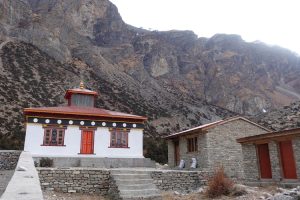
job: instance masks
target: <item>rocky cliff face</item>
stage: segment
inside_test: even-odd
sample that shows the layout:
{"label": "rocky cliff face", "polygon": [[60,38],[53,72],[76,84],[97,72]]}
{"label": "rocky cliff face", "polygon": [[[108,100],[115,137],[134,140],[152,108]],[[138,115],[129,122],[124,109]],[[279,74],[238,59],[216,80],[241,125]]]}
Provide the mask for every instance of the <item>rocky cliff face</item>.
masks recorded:
{"label": "rocky cliff face", "polygon": [[4,135],[13,132],[22,132],[21,109],[28,106],[49,106],[62,104],[64,90],[78,85],[80,79],[84,80],[91,89],[97,90],[102,94],[97,104],[106,108],[148,116],[150,120],[147,129],[148,134],[165,133],[190,127],[236,113],[245,114],[256,114],[266,109],[289,103],[300,98],[300,68],[299,57],[284,49],[277,47],[269,47],[261,43],[246,43],[237,35],[216,35],[211,38],[199,38],[191,31],[174,31],[162,32],[139,29],[126,24],[122,20],[116,7],[106,0],[0,0],[0,47],[1,102],[1,130]]}
{"label": "rocky cliff face", "polygon": [[282,130],[296,128],[300,127],[300,101],[298,101],[286,106],[285,106],[281,108],[275,109],[271,111],[264,114],[257,115],[253,120],[257,120],[256,121],[264,126],[269,128],[269,129],[277,131]]}

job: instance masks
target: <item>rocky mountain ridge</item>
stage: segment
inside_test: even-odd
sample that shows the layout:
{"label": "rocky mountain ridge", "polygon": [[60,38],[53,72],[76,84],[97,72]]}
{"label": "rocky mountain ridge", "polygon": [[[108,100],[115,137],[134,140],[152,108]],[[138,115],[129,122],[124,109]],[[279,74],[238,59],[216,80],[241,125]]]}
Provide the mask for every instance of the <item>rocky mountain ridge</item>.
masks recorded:
{"label": "rocky mountain ridge", "polygon": [[293,102],[291,105],[285,106],[281,108],[275,109],[266,113],[258,115],[254,118],[253,119],[263,126],[267,127],[272,130],[276,131],[290,129],[296,128],[300,127],[300,101],[296,101],[298,102]]}
{"label": "rocky mountain ridge", "polygon": [[149,31],[133,27],[123,22],[115,5],[106,0],[0,0],[0,84],[1,114],[0,118],[2,135],[12,135],[18,139],[12,141],[21,141],[24,133],[24,127],[22,123],[22,108],[30,106],[55,106],[64,104],[63,95],[66,89],[78,86],[81,79],[87,84],[90,89],[96,90],[101,94],[96,106],[119,111],[149,116],[149,121],[146,131],[148,135],[166,134],[229,116],[240,114],[254,115],[291,102],[300,99],[300,66],[299,57],[286,49],[268,46],[262,43],[246,43],[240,36],[218,34],[210,38],[200,38],[191,31]]}

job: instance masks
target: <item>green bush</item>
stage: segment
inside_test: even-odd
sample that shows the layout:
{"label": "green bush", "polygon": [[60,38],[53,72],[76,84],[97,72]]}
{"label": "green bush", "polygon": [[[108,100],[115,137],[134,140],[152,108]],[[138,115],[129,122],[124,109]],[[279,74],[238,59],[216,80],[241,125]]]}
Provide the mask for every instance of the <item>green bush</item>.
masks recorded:
{"label": "green bush", "polygon": [[53,159],[47,158],[41,158],[40,161],[39,166],[42,167],[53,167]]}
{"label": "green bush", "polygon": [[144,140],[144,156],[147,158],[149,158],[161,164],[164,164],[168,162],[167,151],[168,151],[166,142],[165,140],[161,138],[149,137],[145,137]]}

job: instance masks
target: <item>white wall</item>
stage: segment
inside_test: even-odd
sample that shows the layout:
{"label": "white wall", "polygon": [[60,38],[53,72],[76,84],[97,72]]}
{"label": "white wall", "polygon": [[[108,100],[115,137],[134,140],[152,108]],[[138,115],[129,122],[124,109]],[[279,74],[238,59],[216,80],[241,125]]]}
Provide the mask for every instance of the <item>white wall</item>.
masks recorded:
{"label": "white wall", "polygon": [[25,151],[29,151],[34,156],[41,156],[72,157],[98,157],[121,158],[143,158],[143,129],[131,129],[128,135],[128,148],[109,148],[110,144],[110,133],[108,128],[99,127],[95,132],[94,145],[94,155],[80,155],[81,135],[81,131],[78,126],[73,125],[69,125],[65,131],[65,135],[64,142],[65,146],[42,146],[43,142],[44,130],[41,124],[28,123],[26,129],[26,133],[24,149]]}
{"label": "white wall", "polygon": [[131,129],[131,130],[128,135],[128,147],[130,148],[109,148],[110,144],[110,133],[108,128],[105,128],[99,127],[95,133],[94,152],[98,156],[103,157],[124,158],[128,157],[133,158],[143,158],[143,133],[142,129]]}

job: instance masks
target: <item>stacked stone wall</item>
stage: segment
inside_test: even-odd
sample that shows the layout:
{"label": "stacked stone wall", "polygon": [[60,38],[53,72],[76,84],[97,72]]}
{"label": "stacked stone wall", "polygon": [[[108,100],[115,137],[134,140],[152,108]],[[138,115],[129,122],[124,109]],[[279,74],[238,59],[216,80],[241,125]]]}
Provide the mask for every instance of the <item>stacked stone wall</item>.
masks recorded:
{"label": "stacked stone wall", "polygon": [[296,164],[297,174],[298,179],[300,180],[300,137],[295,137],[297,138],[293,139],[293,146],[294,156]]}
{"label": "stacked stone wall", "polygon": [[21,151],[3,150],[1,150],[0,153],[0,170],[14,170],[18,162],[19,157],[21,153]]}
{"label": "stacked stone wall", "polygon": [[259,172],[257,156],[256,151],[256,146],[252,144],[243,144],[242,146],[243,160],[244,178],[248,181],[255,181],[259,180]]}
{"label": "stacked stone wall", "polygon": [[278,150],[279,150],[278,145],[278,143],[274,141],[272,141],[268,143],[269,152],[271,164],[272,175],[272,179],[275,181],[280,181],[281,179],[281,170],[280,157]]}
{"label": "stacked stone wall", "polygon": [[[37,168],[39,175],[42,190],[52,190],[67,193],[94,193],[99,194],[110,197],[113,199],[119,199],[119,191],[116,183],[111,175],[111,171],[109,169],[105,169],[69,168],[65,169],[61,168]],[[154,170],[149,172],[153,180],[158,189],[165,191],[178,191],[187,193],[193,191],[206,184],[209,176],[208,173],[199,171],[190,171],[168,170]]]}
{"label": "stacked stone wall", "polygon": [[250,136],[262,134],[267,131],[257,126],[240,119],[220,125],[219,125],[214,128],[210,129],[207,134],[208,154],[208,161],[209,165],[208,169],[213,170],[221,165],[223,166],[226,174],[231,178],[244,179],[243,159],[242,148],[241,144],[237,143],[236,139]]}
{"label": "stacked stone wall", "polygon": [[161,190],[166,191],[179,191],[188,193],[189,192],[193,191],[206,184],[206,183],[208,179],[208,173],[197,171],[177,171],[174,170],[170,171],[153,171],[151,172],[151,176],[154,181],[155,185]]}
{"label": "stacked stone wall", "polygon": [[107,195],[109,191],[111,183],[110,171],[103,169],[96,169],[70,168],[66,169],[60,168],[38,168],[39,175],[42,189],[45,190],[52,190],[61,192],[76,193],[94,193],[103,195]]}

